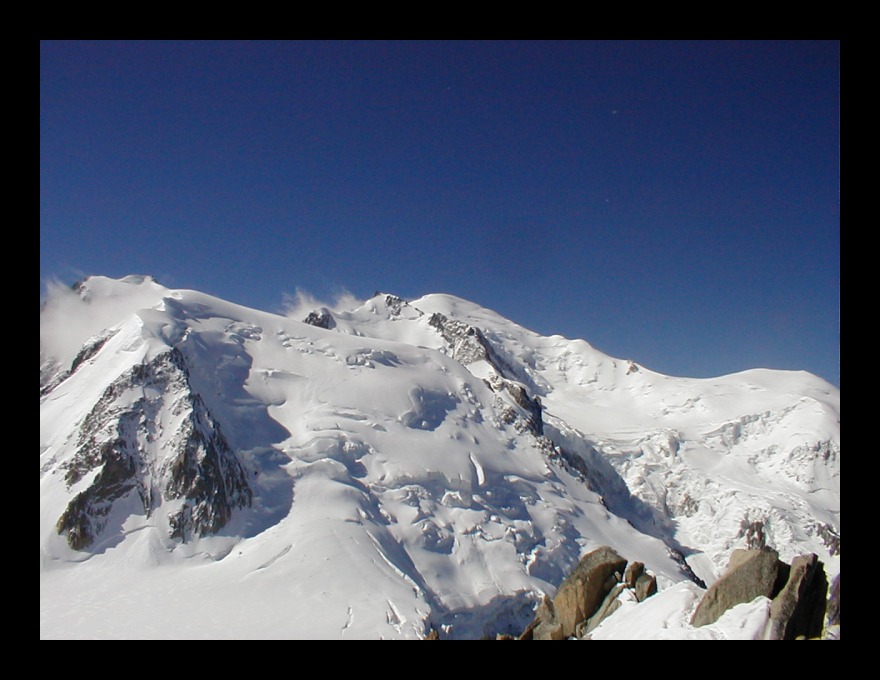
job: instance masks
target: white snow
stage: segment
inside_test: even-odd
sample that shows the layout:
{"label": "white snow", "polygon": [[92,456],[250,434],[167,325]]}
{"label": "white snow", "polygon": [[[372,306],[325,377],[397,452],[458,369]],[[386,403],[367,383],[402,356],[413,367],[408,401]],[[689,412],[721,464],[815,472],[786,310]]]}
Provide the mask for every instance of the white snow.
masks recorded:
{"label": "white snow", "polygon": [[[607,543],[629,560],[641,560],[657,577],[662,591],[642,604],[627,603],[594,632],[593,639],[756,639],[766,623],[766,600],[733,609],[715,624],[695,631],[686,623],[701,593],[668,554],[667,543],[690,553],[689,566],[708,582],[718,576],[733,549],[744,546],[743,520],[761,521],[783,560],[804,552],[817,552],[832,574],[839,572],[839,555],[831,556],[816,527],[827,524],[839,534],[839,390],[807,373],[758,370],[706,380],[667,377],[597,351],[584,341],[540,336],[486,309],[449,295],[429,295],[393,310],[381,294],[352,309],[332,311],[337,325],[330,330],[232,304],[197,292],[164,288],[148,277],[90,278],[77,293],[56,292],[41,313],[41,354],[66,368],[89,339],[110,328],[113,337],[41,400],[41,638],[344,638],[421,638],[434,626],[453,638],[521,631],[542,593],[551,593],[585,552]],[[78,427],[105,390],[120,374],[174,346],[188,359],[189,379],[247,469],[254,493],[254,507],[238,511],[218,535],[180,542],[169,539],[160,511],[146,518],[134,503],[115,503],[107,534],[85,551],[71,551],[54,526],[69,501],[91,478],[66,488],[63,467],[76,454]],[[449,356],[444,339],[427,321],[434,311],[479,328],[514,374],[505,376],[542,400],[546,435],[588,463],[591,486],[545,454],[534,436],[504,418],[511,399],[489,388],[496,369],[484,360],[465,366]],[[174,430],[173,413],[158,414],[160,429]],[[161,431],[150,445],[163,456]]]}

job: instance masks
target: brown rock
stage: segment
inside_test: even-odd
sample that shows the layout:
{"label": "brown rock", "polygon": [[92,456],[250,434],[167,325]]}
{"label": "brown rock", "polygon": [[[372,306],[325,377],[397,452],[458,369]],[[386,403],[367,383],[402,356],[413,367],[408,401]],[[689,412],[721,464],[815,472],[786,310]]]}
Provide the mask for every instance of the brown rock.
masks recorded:
{"label": "brown rock", "polygon": [[750,602],[759,596],[772,598],[779,589],[777,582],[778,577],[787,570],[787,565],[779,561],[777,551],[770,549],[760,550],[737,550],[732,554],[728,568],[724,575],[710,587],[699,603],[690,624],[697,627],[709,624],[718,620],[724,612],[737,604]]}
{"label": "brown rock", "polygon": [[623,574],[627,561],[609,547],[605,546],[594,551],[583,557],[575,569],[560,586],[552,603],[547,597],[539,608],[535,619],[526,630],[520,639],[565,639],[575,634],[577,625],[595,614],[609,591],[617,583],[617,578],[609,579],[616,573]]}
{"label": "brown rock", "polygon": [[787,583],[773,600],[770,610],[770,619],[767,637],[771,639],[791,640],[803,636],[810,638],[820,636],[823,628],[828,587],[828,583],[823,564],[818,559],[816,553],[795,557],[792,563]]}
{"label": "brown rock", "polygon": [[634,588],[636,597],[640,603],[657,592],[657,584],[655,576],[644,573],[643,572],[636,581]]}
{"label": "brown rock", "polygon": [[623,583],[618,583],[609,591],[596,613],[592,616],[583,624],[579,624],[577,631],[579,638],[593,631],[603,620],[609,616],[622,604],[618,598],[621,593],[627,586]]}
{"label": "brown rock", "polygon": [[636,561],[629,563],[624,574],[623,580],[628,588],[633,589],[636,587],[636,583],[638,579],[644,572],[644,564],[641,562]]}

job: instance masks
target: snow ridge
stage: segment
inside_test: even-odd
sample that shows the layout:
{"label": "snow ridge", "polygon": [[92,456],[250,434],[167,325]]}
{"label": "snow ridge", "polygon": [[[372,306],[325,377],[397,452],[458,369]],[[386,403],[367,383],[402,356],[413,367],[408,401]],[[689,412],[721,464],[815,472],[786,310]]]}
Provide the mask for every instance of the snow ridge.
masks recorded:
{"label": "snow ridge", "polygon": [[[734,548],[770,544],[785,558],[816,551],[832,575],[839,572],[839,391],[808,373],[759,370],[708,380],[674,379],[604,355],[582,341],[540,336],[477,305],[445,294],[408,301],[383,293],[352,309],[319,309],[300,320],[251,310],[193,291],[165,289],[149,277],[91,278],[47,303],[41,312],[41,637],[421,638],[434,628],[447,637],[477,637],[521,630],[543,594],[551,594],[586,551],[604,544],[647,565],[663,589],[716,580]],[[74,318],[79,346],[57,338]],[[188,606],[202,612],[199,623],[185,615]],[[84,607],[95,615],[73,621]]]}

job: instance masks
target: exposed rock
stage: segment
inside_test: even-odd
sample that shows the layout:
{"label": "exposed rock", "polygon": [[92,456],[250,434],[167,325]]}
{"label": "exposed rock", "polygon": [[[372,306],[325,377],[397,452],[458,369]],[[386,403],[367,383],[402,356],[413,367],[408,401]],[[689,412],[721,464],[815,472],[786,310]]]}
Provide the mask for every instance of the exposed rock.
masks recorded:
{"label": "exposed rock", "polygon": [[490,357],[493,353],[485,337],[479,328],[457,320],[451,319],[440,313],[433,313],[429,319],[429,325],[439,331],[441,335],[450,347],[452,357],[461,363],[465,365],[481,360],[486,360],[492,363]]}
{"label": "exposed rock", "polygon": [[576,631],[578,638],[593,631],[603,620],[609,616],[620,607],[621,603],[619,599],[620,594],[626,589],[625,583],[614,583],[597,611],[583,624],[578,624]]}
{"label": "exposed rock", "polygon": [[656,577],[646,573],[642,573],[637,580],[634,589],[637,600],[640,602],[657,593],[657,586]]}
{"label": "exposed rock", "polygon": [[[512,424],[521,432],[529,432],[539,438],[544,435],[543,410],[540,397],[530,397],[525,387],[521,383],[503,377],[497,373],[484,380],[488,387],[499,396],[496,399],[496,405],[500,412],[502,420],[508,424]],[[505,392],[508,396],[507,404],[502,396]]]}
{"label": "exposed rock", "polygon": [[816,527],[816,532],[817,534],[829,550],[829,554],[833,556],[840,554],[840,534],[830,525],[826,523],[824,524],[818,524]]}
{"label": "exposed rock", "polygon": [[691,625],[698,627],[713,623],[726,611],[737,604],[750,602],[761,595],[772,599],[781,588],[779,581],[787,579],[787,566],[778,559],[778,554],[774,549],[752,550],[739,549],[733,552],[726,573],[711,586],[699,603],[691,620]]}
{"label": "exposed rock", "polygon": [[693,582],[702,588],[707,588],[706,583],[693,572],[684,555],[680,550],[671,547],[667,547],[667,551],[671,559],[678,563],[684,574]]}
{"label": "exposed rock", "polygon": [[40,385],[40,394],[41,398],[53,390],[77,371],[81,365],[96,355],[111,338],[116,334],[116,330],[106,330],[89,339],[82,347],[67,370],[63,369],[56,360],[50,357],[44,357],[41,350]]}
{"label": "exposed rock", "polygon": [[636,585],[636,582],[640,576],[644,573],[644,563],[637,561],[635,561],[628,564],[624,574],[624,582],[628,588],[634,589]]}
{"label": "exposed rock", "polygon": [[403,306],[407,305],[409,304],[396,295],[389,294],[385,296],[385,304],[394,315],[399,315]]}
{"label": "exposed rock", "polygon": [[[219,427],[198,395],[192,391],[184,358],[179,350],[172,349],[143,364],[136,365],[109,385],[80,425],[76,453],[65,466],[65,478],[68,488],[78,484],[92,472],[97,471],[84,488],[78,491],[56,523],[57,532],[65,536],[71,548],[81,551],[91,545],[104,528],[114,502],[135,492],[147,517],[165,500],[183,500],[169,516],[169,532],[173,539],[215,533],[227,523],[234,509],[251,505],[252,495],[244,468],[231,450]],[[182,417],[175,431],[165,431],[159,415],[166,400],[171,400],[171,412]],[[154,457],[160,437],[163,462]]]}
{"label": "exposed rock", "polygon": [[771,603],[767,637],[771,639],[793,640],[799,636],[814,637],[821,635],[823,627],[828,585],[824,567],[815,553],[795,557],[791,565],[788,581]]}
{"label": "exposed rock", "polygon": [[325,308],[319,309],[321,310],[311,311],[303,321],[305,323],[317,327],[327,329],[331,329],[335,327],[336,323],[330,311]]}
{"label": "exposed rock", "polygon": [[[577,625],[585,621],[595,614],[616,582],[624,572],[627,562],[610,547],[604,546],[584,556],[574,570],[562,583],[552,601],[545,597],[536,614],[535,618],[520,639],[551,640],[565,639],[575,634]],[[615,573],[619,575],[609,582],[609,577],[613,577]]]}
{"label": "exposed rock", "polygon": [[75,496],[60,517],[56,525],[56,531],[60,534],[66,534],[68,543],[73,550],[81,550],[89,546],[103,526],[104,519],[109,512],[113,502],[133,489],[137,489],[143,502],[146,493],[136,477],[136,464],[124,439],[115,439],[99,447],[94,467],[101,469],[89,487]]}
{"label": "exposed rock", "polygon": [[759,520],[748,522],[744,519],[744,535],[747,549],[758,550],[766,546],[766,538],[764,530],[764,523]]}
{"label": "exposed rock", "polygon": [[835,577],[832,583],[829,597],[827,622],[829,626],[840,626],[840,574],[838,573]]}

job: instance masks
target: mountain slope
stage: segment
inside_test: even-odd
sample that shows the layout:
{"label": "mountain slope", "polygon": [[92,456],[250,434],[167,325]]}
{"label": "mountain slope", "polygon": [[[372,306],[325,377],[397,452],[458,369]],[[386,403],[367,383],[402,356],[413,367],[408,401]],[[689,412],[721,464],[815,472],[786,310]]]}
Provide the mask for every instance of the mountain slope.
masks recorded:
{"label": "mountain slope", "polygon": [[486,309],[449,295],[432,295],[409,302],[381,293],[353,310],[317,310],[302,321],[248,309],[194,291],[168,290],[146,276],[114,280],[93,276],[71,291],[53,296],[41,311],[41,637],[419,637],[434,626],[453,638],[520,630],[541,593],[551,593],[585,550],[606,544],[648,565],[663,587],[691,579],[715,580],[732,548],[763,541],[789,553],[816,551],[839,572],[839,391],[809,374],[756,371],[706,381],[670,378],[601,354],[582,341],[538,336]]}

